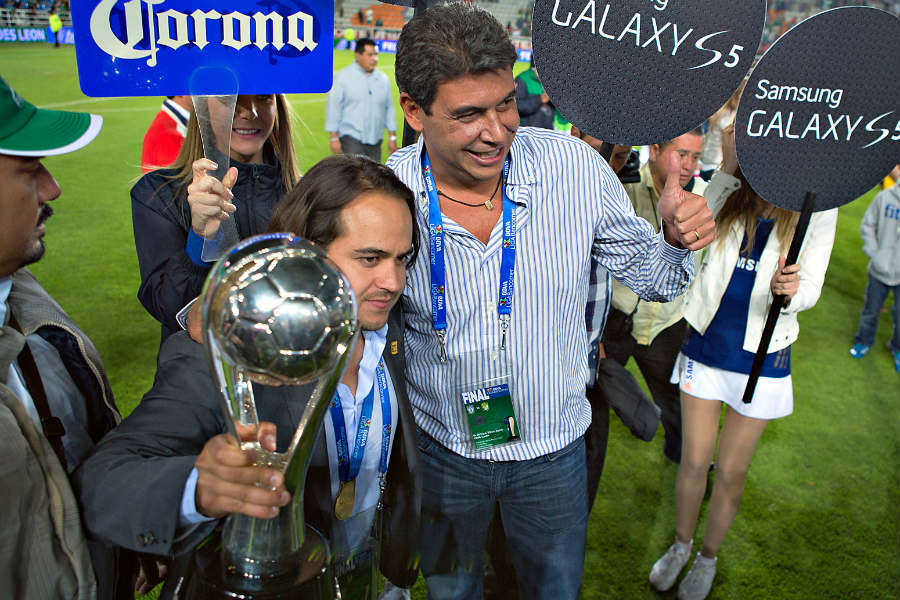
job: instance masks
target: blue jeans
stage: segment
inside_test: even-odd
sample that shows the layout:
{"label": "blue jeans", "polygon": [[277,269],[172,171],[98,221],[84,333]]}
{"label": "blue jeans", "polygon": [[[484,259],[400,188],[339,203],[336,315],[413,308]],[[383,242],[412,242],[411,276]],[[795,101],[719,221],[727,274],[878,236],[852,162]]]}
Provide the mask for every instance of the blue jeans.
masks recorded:
{"label": "blue jeans", "polygon": [[483,596],[483,586],[485,542],[495,505],[499,503],[509,557],[515,568],[521,597],[531,600],[573,600],[578,598],[584,563],[588,509],[584,442],[582,438],[555,453],[527,461],[498,462],[465,458],[447,449],[419,429],[419,447],[423,464],[422,549],[421,571],[425,575],[428,600],[480,600]]}
{"label": "blue jeans", "polygon": [[860,317],[858,330],[854,342],[870,346],[874,344],[876,330],[882,307],[889,293],[893,293],[893,305],[891,310],[893,321],[893,332],[889,344],[892,351],[900,351],[900,285],[889,286],[883,283],[869,273],[867,287],[865,293],[864,306]]}

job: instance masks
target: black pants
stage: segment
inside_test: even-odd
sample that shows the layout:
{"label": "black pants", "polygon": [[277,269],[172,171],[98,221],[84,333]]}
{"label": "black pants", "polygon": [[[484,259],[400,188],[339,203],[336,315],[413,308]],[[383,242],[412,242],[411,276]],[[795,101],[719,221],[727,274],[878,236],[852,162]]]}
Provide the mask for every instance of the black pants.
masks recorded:
{"label": "black pants", "polygon": [[683,319],[660,332],[649,345],[638,344],[630,334],[630,328],[627,324],[628,315],[613,308],[609,314],[603,340],[606,355],[624,366],[630,357],[634,358],[646,382],[654,402],[661,408],[661,419],[665,435],[664,453],[671,461],[680,462],[682,437],[680,393],[677,385],[669,383],[673,367],[686,333],[686,323]]}
{"label": "black pants", "polygon": [[348,135],[340,136],[341,147],[344,154],[359,154],[370,158],[381,163],[381,140],[376,144],[365,144],[353,137]]}
{"label": "black pants", "polygon": [[587,475],[586,475],[589,506],[589,511],[592,509],[605,461],[609,433],[610,407],[605,398],[594,388],[589,387],[585,392],[591,408],[592,420],[584,436],[585,440]]}

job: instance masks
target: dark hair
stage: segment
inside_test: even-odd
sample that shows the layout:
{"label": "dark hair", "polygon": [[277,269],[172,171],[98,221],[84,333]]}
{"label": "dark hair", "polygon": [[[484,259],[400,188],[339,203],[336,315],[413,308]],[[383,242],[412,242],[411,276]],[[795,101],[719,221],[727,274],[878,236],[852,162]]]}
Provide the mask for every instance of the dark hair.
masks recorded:
{"label": "dark hair", "polygon": [[674,138],[657,143],[658,147],[661,149],[668,145],[673,141],[679,137],[690,134],[700,136],[702,139],[703,133],[702,126],[698,126],[694,128],[679,135]]}
{"label": "dark hair", "polygon": [[377,48],[375,43],[373,39],[366,37],[357,39],[355,49],[355,54],[361,54],[365,51],[365,47],[370,45]]}
{"label": "dark hair", "polygon": [[412,222],[412,253],[409,260],[411,265],[419,251],[419,234],[413,193],[390,169],[382,164],[363,156],[342,154],[327,157],[316,163],[284,197],[275,206],[269,225],[269,232],[291,232],[325,248],[341,234],[340,214],[344,207],[366,192],[383,192],[404,201],[409,209]]}
{"label": "dark hair", "polygon": [[403,28],[397,43],[395,66],[396,79],[399,90],[407,93],[416,104],[429,114],[440,83],[468,74],[479,74],[512,67],[517,59],[517,53],[504,27],[487,11],[469,3],[452,3],[432,7],[410,20]]}

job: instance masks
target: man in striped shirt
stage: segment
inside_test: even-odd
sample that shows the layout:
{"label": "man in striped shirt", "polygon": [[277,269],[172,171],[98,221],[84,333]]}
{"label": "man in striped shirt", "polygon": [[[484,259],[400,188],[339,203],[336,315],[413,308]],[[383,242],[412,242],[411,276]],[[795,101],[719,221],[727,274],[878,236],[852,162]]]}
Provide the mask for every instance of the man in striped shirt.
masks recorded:
{"label": "man in striped shirt", "polygon": [[[585,394],[588,348],[585,314],[592,254],[616,278],[645,298],[662,302],[682,293],[693,273],[691,251],[705,247],[714,237],[714,222],[704,200],[673,185],[659,202],[665,225],[659,234],[635,213],[614,173],[597,153],[573,136],[519,126],[512,69],[517,55],[503,27],[487,12],[467,3],[432,7],[406,24],[397,45],[396,72],[402,110],[409,125],[421,134],[417,144],[396,152],[387,163],[416,194],[419,224],[430,257],[411,268],[403,301],[407,315],[408,387],[418,427],[423,464],[423,553],[421,565],[430,598],[481,598],[484,540],[497,503],[523,598],[577,598],[582,573],[588,512],[583,434],[591,419]],[[507,420],[511,411],[515,423],[503,432],[492,426]]]}

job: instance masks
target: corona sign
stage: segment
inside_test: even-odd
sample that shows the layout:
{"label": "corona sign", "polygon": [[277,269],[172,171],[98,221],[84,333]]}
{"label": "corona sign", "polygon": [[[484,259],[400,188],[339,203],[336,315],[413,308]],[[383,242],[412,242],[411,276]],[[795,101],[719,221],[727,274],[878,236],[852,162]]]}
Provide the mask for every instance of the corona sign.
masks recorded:
{"label": "corona sign", "polygon": [[[81,89],[87,96],[210,95],[236,93],[290,93],[327,92],[332,86],[333,1],[320,0],[302,2],[287,0],[218,0],[87,0],[72,3],[72,15],[76,38],[76,52]],[[209,77],[214,72],[228,72],[229,77]]]}

